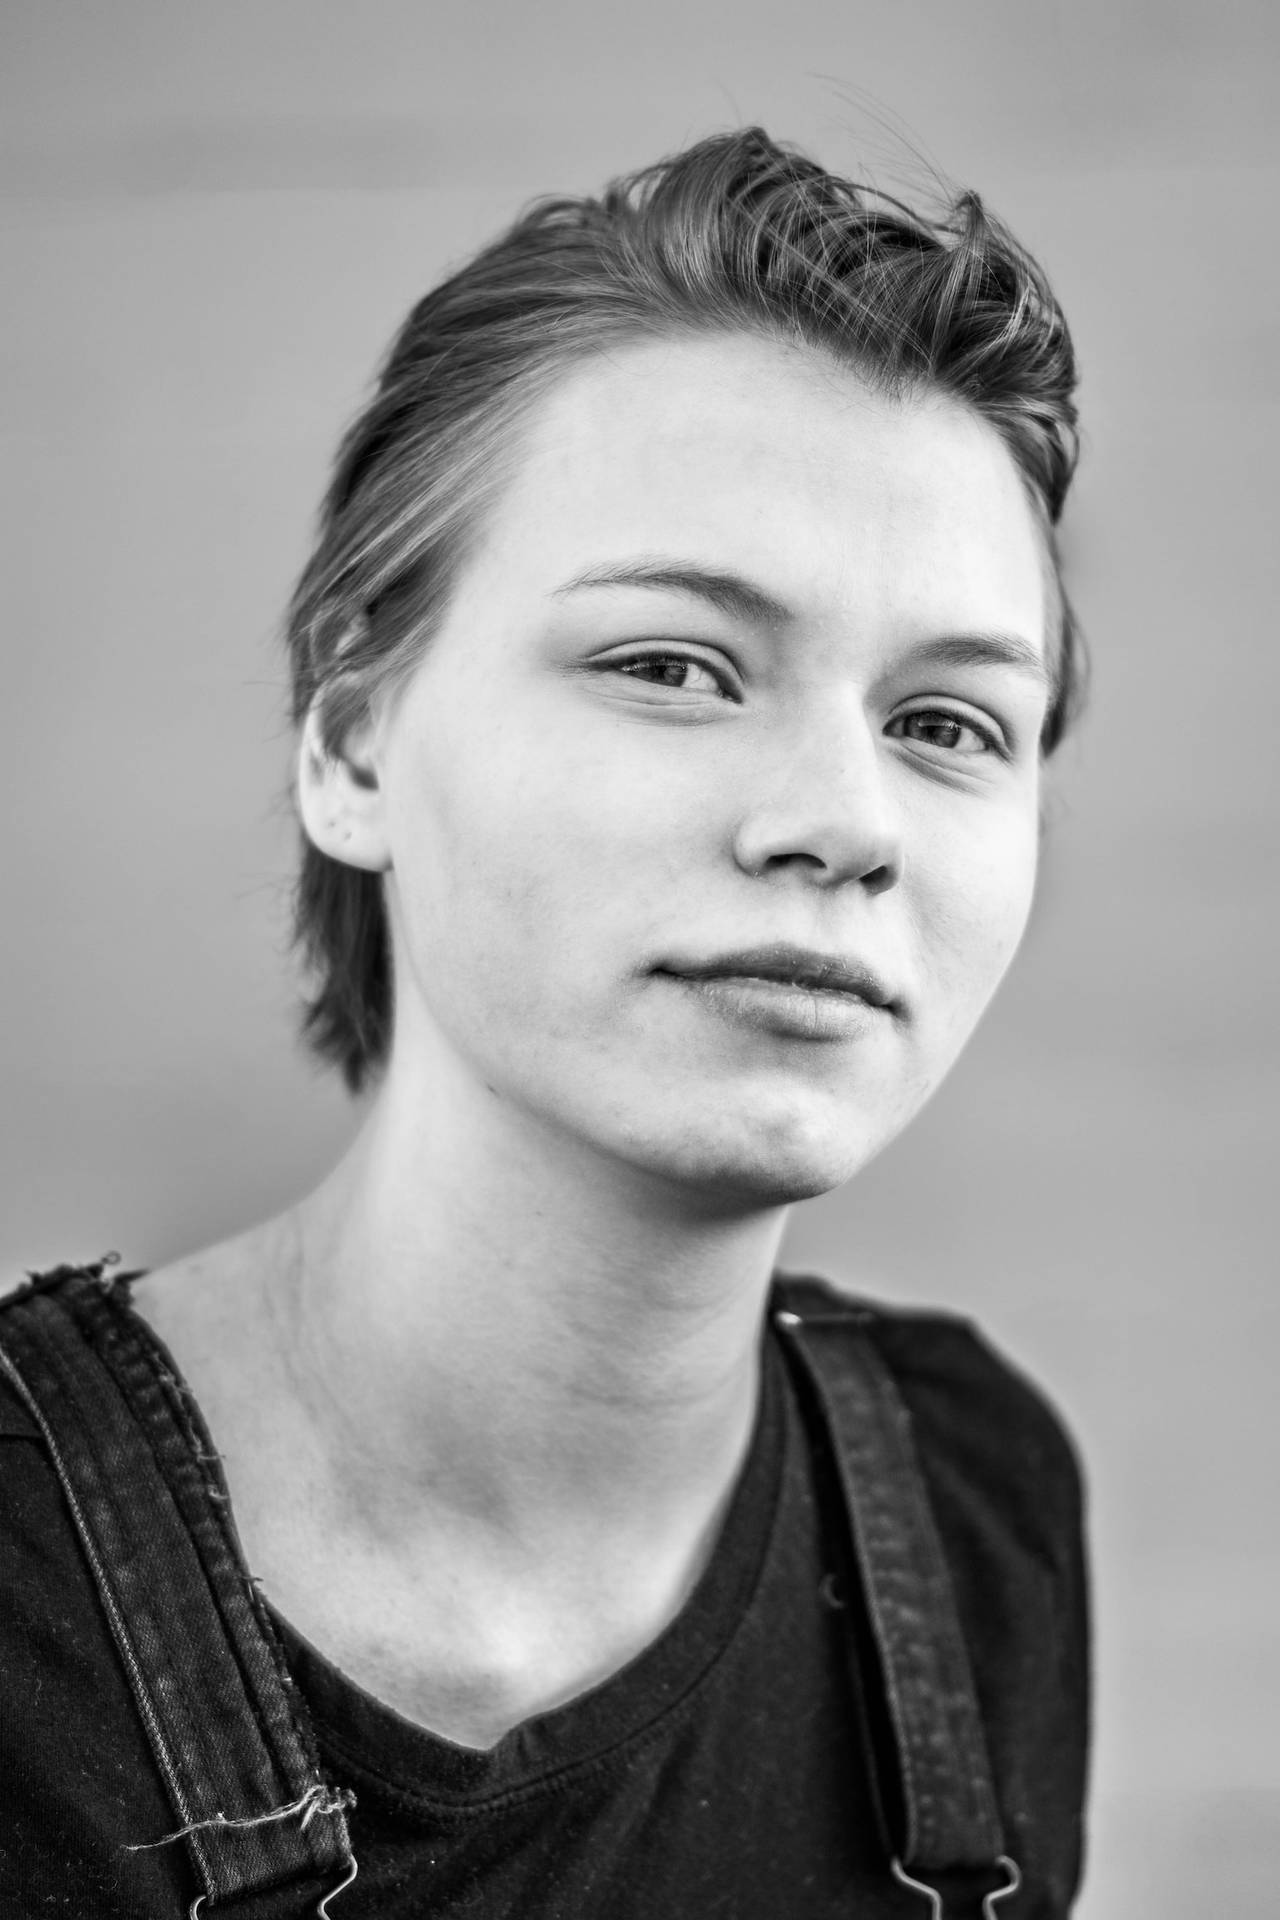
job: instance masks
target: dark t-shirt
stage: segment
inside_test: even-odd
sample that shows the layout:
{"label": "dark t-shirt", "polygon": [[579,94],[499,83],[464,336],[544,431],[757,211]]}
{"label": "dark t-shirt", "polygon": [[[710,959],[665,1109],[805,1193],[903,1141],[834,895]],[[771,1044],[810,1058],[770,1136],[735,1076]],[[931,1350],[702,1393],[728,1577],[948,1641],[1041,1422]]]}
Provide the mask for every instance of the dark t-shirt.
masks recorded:
{"label": "dark t-shirt", "polygon": [[[766,1337],[762,1398],[752,1447],[709,1566],[675,1622],[627,1668],[566,1706],[528,1720],[486,1753],[457,1746],[409,1722],[359,1688],[281,1621],[290,1666],[313,1718],[327,1774],[358,1797],[349,1821],[359,1878],[333,1901],[334,1920],[507,1920],[678,1920],[681,1915],[739,1920],[910,1920],[924,1902],[891,1880],[873,1798],[871,1756],[882,1744],[858,1595],[837,1485],[772,1337]],[[1059,1427],[1038,1396],[958,1320],[882,1312],[873,1331],[907,1403],[971,1650],[1009,1849],[1024,1874],[1024,1891],[1000,1911],[1014,1920],[1053,1920],[1067,1912],[1078,1878],[1087,1709],[1086,1628],[1076,1465]],[[0,1913],[182,1916],[193,1895],[182,1845],[126,1853],[175,1826],[53,1471],[26,1410],[0,1388],[0,1659],[7,1705],[0,1740]]]}

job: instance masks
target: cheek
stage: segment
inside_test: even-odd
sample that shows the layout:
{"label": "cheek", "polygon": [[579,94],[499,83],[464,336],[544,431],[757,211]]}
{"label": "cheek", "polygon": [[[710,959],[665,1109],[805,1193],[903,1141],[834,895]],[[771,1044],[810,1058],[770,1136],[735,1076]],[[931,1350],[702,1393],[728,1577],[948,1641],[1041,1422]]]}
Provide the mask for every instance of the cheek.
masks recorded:
{"label": "cheek", "polygon": [[994,992],[1016,952],[1026,927],[1034,892],[1038,849],[1038,824],[1033,804],[984,818],[981,833],[952,833],[941,843],[917,887],[914,906],[924,963],[938,992],[940,1007],[964,1037]]}
{"label": "cheek", "polygon": [[497,1014],[536,1007],[540,1021],[560,1024],[554,1002],[563,1001],[566,1021],[590,1017],[585,997],[641,959],[644,921],[669,893],[688,856],[689,797],[625,750],[624,737],[584,740],[581,729],[528,724],[496,722],[433,738],[436,728],[419,730],[398,760],[392,810],[393,897],[425,997],[433,1000],[448,977],[462,977],[469,999],[490,1002]]}

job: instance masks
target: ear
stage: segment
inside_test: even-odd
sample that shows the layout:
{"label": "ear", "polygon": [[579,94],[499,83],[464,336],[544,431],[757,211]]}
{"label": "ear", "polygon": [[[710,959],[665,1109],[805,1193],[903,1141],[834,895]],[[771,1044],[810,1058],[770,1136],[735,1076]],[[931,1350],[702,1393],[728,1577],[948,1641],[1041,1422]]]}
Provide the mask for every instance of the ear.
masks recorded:
{"label": "ear", "polygon": [[375,872],[386,871],[391,865],[383,792],[373,754],[374,728],[369,719],[347,730],[341,754],[333,754],[323,742],[317,703],[313,703],[304,726],[299,751],[297,785],[299,812],[307,835],[319,850],[341,862]]}

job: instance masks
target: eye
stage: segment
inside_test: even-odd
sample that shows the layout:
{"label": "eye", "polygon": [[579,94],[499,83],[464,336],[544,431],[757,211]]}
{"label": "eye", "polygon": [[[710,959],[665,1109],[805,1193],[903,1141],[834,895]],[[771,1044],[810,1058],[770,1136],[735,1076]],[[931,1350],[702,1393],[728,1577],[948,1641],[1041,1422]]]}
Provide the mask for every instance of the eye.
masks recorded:
{"label": "eye", "polygon": [[994,730],[981,726],[974,720],[945,709],[921,709],[896,717],[887,730],[892,737],[908,739],[952,755],[965,757],[1003,751]]}
{"label": "eye", "polygon": [[646,683],[683,692],[728,696],[723,678],[704,661],[694,656],[669,650],[653,650],[611,663],[615,670]]}

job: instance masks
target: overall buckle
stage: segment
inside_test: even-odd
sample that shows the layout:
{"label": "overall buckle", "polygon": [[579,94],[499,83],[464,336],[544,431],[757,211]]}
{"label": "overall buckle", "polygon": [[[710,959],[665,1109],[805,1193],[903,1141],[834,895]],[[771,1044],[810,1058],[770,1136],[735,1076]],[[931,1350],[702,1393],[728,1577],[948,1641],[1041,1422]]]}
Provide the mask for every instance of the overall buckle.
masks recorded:
{"label": "overall buckle", "polygon": [[[1000,1855],[996,1864],[1005,1874],[1004,1884],[982,1895],[981,1914],[983,1920],[999,1920],[996,1910],[997,1905],[1017,1893],[1022,1881],[1021,1873],[1013,1859],[1006,1855]],[[930,1903],[929,1920],[963,1920],[959,1914],[948,1916],[942,1894],[934,1887],[908,1873],[897,1857],[891,1859],[891,1870],[895,1879],[901,1884],[923,1895]]]}

